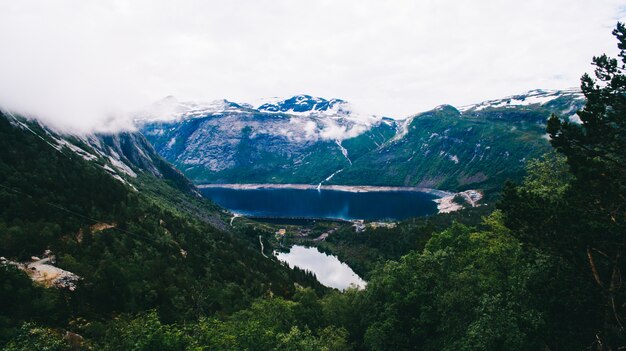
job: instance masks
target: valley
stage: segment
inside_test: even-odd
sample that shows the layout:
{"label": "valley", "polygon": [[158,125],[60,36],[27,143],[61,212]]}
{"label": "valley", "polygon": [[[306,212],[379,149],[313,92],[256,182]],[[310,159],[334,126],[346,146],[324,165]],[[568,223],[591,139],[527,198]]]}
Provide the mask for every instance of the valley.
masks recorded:
{"label": "valley", "polygon": [[[63,320],[74,318],[107,318],[108,310],[123,314],[123,323],[169,323],[175,327],[196,316],[222,316],[209,322],[201,317],[196,323],[211,323],[221,328],[250,329],[246,321],[254,320],[249,314],[266,315],[272,308],[302,308],[312,302],[317,315],[330,308],[318,325],[335,325],[334,318],[358,311],[369,318],[382,318],[377,309],[416,281],[442,285],[427,265],[434,251],[439,257],[461,259],[447,251],[472,247],[467,255],[502,255],[522,260],[519,247],[502,233],[501,188],[507,178],[532,184],[533,168],[555,163],[535,159],[550,147],[543,131],[547,111],[554,108],[566,115],[581,102],[577,93],[541,91],[461,108],[445,106],[398,121],[373,118],[344,120],[333,111],[320,113],[325,108],[346,103],[308,97],[292,99],[308,106],[298,110],[283,101],[262,111],[241,104],[181,114],[174,122],[139,122],[141,132],[85,135],[61,134],[37,122],[8,112],[1,121],[0,130],[8,146],[20,139],[30,147],[17,152],[7,146],[0,167],[20,169],[21,176],[4,177],[0,199],[10,203],[20,194],[43,199],[5,208],[0,227],[4,254],[1,273],[15,283],[24,277],[11,267],[25,267],[35,284],[31,288],[32,300],[41,305],[36,294],[48,293],[56,304],[70,304],[72,312],[53,324],[77,332],[98,343],[107,343],[92,326],[74,327]],[[268,138],[271,130],[254,130],[275,117],[281,121],[299,118],[315,120],[317,126],[295,140],[286,130]],[[39,260],[28,263],[28,256],[53,249],[55,265]],[[340,328],[357,328],[349,338],[373,327],[343,322]],[[71,278],[71,289],[52,280],[61,274]],[[27,318],[43,320],[39,312],[22,307]],[[493,269],[474,266],[472,256],[460,270]],[[45,215],[32,224],[29,215],[34,209]],[[330,139],[323,138],[328,128],[341,130]],[[312,316],[307,317],[298,323],[307,331]],[[285,332],[278,332],[265,341],[271,344]],[[107,324],[108,333],[117,333],[115,324]],[[375,308],[357,307],[347,298]],[[190,133],[187,142],[180,138],[184,129]],[[18,334],[16,323],[4,328]],[[219,125],[226,114],[229,129]],[[35,240],[20,241],[25,232]],[[19,161],[36,157],[38,164]],[[57,222],[60,213],[67,215],[66,221]],[[124,294],[143,297],[128,301]],[[159,314],[135,314],[151,309]],[[106,191],[93,193],[94,184]],[[169,137],[168,147],[158,142]],[[61,184],[49,183],[51,179],[62,179]],[[505,262],[510,270],[520,267]],[[271,330],[274,320],[264,322]],[[40,176],[53,171],[53,178]],[[478,295],[498,288],[494,285]],[[425,295],[429,289],[415,288]],[[387,287],[388,279],[398,280]],[[142,324],[141,331],[153,328]],[[357,335],[354,342],[365,343]],[[247,341],[236,339],[239,346]]]}
{"label": "valley", "polygon": [[236,1],[0,1],[0,179],[0,351],[474,351],[626,351],[626,7],[617,0],[575,1]]}
{"label": "valley", "polygon": [[[523,94],[456,108],[447,104],[400,120],[356,113],[350,104],[340,99],[324,99],[301,94],[287,99],[266,99],[257,105],[220,100],[211,103],[181,102],[172,97],[163,100],[137,118],[136,123],[158,153],[183,171],[196,185],[203,195],[232,213],[231,226],[237,217],[248,217],[236,221],[258,229],[259,221],[271,220],[274,224],[264,224],[268,233],[264,237],[282,250],[288,250],[295,244],[323,248],[356,266],[361,273],[369,274],[368,262],[381,259],[363,256],[370,248],[339,244],[353,232],[380,232],[374,224],[382,220],[395,227],[398,221],[473,208],[496,200],[501,186],[507,179],[520,179],[527,162],[550,149],[543,129],[549,113],[557,111],[567,119],[585,102],[577,90],[558,91],[534,90]],[[274,237],[271,233],[279,231],[290,233]],[[289,221],[305,225],[284,225]],[[262,252],[264,242],[259,238]],[[489,213],[483,209],[476,213]]]}

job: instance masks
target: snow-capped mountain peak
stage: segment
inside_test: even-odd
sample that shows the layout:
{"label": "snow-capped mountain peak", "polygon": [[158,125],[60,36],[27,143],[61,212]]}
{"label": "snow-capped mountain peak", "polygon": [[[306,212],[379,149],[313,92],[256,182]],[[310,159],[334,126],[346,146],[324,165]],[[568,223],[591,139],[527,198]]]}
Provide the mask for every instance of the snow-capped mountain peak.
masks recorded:
{"label": "snow-capped mountain peak", "polygon": [[[450,105],[442,105],[399,121],[357,112],[347,101],[302,95],[285,98],[270,98],[247,104],[236,104],[222,100],[211,105],[193,104],[180,120],[145,122],[138,127],[160,154],[199,182],[297,182],[346,181],[346,173],[353,179],[378,179],[378,174],[389,165],[388,179],[423,186],[432,186],[440,182],[439,177],[447,182],[483,182],[487,179],[484,173],[475,173],[477,162],[483,162],[488,167],[500,167],[497,172],[520,169],[534,143],[513,148],[503,138],[513,142],[535,138],[546,145],[542,126],[551,112],[575,112],[584,104],[578,91],[559,91],[535,90],[523,94],[476,104],[465,108],[463,112]],[[453,168],[451,173],[442,172],[440,159]],[[419,173],[421,178],[411,178]]]}
{"label": "snow-capped mountain peak", "polygon": [[570,89],[561,90],[535,89],[522,94],[510,96],[500,99],[484,101],[480,103],[458,107],[458,110],[462,112],[471,111],[479,111],[490,108],[513,108],[522,106],[539,105],[545,105],[559,98],[564,97],[572,98],[575,100],[583,100],[584,97],[579,89],[574,88]]}
{"label": "snow-capped mountain peak", "polygon": [[350,112],[349,104],[343,100],[334,98],[329,100],[318,97],[313,97],[309,95],[297,95],[286,99],[275,98],[264,101],[256,107],[257,110],[267,112],[294,113],[298,113],[331,112],[335,114],[349,114]]}
{"label": "snow-capped mountain peak", "polygon": [[259,133],[280,136],[299,141],[330,140],[342,140],[357,136],[368,130],[372,125],[381,121],[380,117],[355,112],[350,104],[340,99],[326,99],[303,94],[287,98],[276,98],[262,99],[254,103],[244,103],[240,104],[223,99],[213,101],[209,103],[195,102],[182,102],[171,96],[165,98],[152,105],[149,109],[136,115],[135,122],[140,126],[153,122],[174,122],[195,119],[212,119],[214,123],[229,120],[232,126],[240,129],[246,126],[251,127],[255,132],[255,136]]}

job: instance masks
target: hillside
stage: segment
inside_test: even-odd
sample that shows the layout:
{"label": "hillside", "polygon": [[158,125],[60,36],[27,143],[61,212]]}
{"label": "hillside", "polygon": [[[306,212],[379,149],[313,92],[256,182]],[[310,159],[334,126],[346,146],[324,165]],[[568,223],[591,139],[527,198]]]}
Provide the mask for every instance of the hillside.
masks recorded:
{"label": "hillside", "polygon": [[[256,109],[249,105],[222,101],[206,104],[181,103],[171,100],[161,103],[157,111],[138,121],[141,131],[154,146],[157,152],[182,171],[196,183],[306,183],[319,182],[338,169],[350,165],[350,159],[373,149],[393,135],[395,126],[389,121],[383,121],[370,116],[361,116],[350,113],[348,105],[343,101],[318,99],[307,96],[300,96],[273,104],[265,101]],[[342,146],[346,139],[346,148]]]}
{"label": "hillside", "polygon": [[171,99],[160,103],[159,107],[143,115],[137,122],[141,131],[155,147],[156,151],[182,171],[195,183],[285,183],[408,186],[429,187],[450,190],[461,190],[473,187],[496,187],[508,178],[519,179],[526,161],[550,150],[544,129],[549,114],[555,112],[567,118],[574,115],[584,102],[580,92],[536,90],[524,94],[457,108],[447,105],[402,120],[358,115],[345,101],[336,99],[327,100],[304,95],[282,100],[278,99],[255,106],[224,101],[208,104],[181,103]]}
{"label": "hillside", "polygon": [[[163,320],[176,321],[207,314],[229,312],[247,306],[252,299],[268,294],[289,297],[295,292],[294,280],[301,285],[323,289],[311,275],[289,269],[274,259],[268,259],[260,254],[256,232],[230,232],[219,209],[200,197],[186,178],[159,157],[140,134],[131,132],[114,135],[75,136],[59,134],[37,123],[4,112],[0,117],[0,251],[3,258],[0,271],[4,285],[0,292],[3,306],[0,310],[0,341],[11,338],[23,321],[40,322],[48,326],[71,329],[70,322],[78,320],[98,321],[108,319],[118,314],[155,309]],[[45,289],[22,282],[26,274],[11,268],[21,262],[29,263],[32,256],[47,257],[58,268],[76,275],[75,289]]]}

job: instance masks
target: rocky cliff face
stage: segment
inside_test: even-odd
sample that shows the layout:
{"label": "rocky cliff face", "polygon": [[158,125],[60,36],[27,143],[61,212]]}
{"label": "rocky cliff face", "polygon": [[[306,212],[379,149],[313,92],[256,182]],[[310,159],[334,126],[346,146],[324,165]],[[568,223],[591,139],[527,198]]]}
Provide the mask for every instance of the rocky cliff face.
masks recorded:
{"label": "rocky cliff face", "polygon": [[196,193],[197,191],[191,182],[178,170],[161,157],[154,149],[148,140],[138,131],[127,131],[116,133],[70,134],[57,131],[42,124],[35,120],[30,120],[6,111],[0,115],[16,126],[32,133],[43,139],[52,147],[61,152],[70,152],[87,160],[94,162],[105,170],[112,176],[120,181],[131,184],[133,179],[144,173],[152,175],[165,180],[182,190],[189,192]]}
{"label": "rocky cliff face", "polygon": [[143,116],[137,121],[141,130],[160,154],[197,182],[224,183],[243,182],[300,182],[309,183],[317,179],[324,178],[337,169],[350,164],[351,151],[361,154],[375,148],[395,134],[395,125],[393,121],[372,116],[362,116],[351,111],[349,104],[337,99],[329,100],[301,95],[285,100],[263,101],[256,107],[224,101],[207,104],[178,103],[170,100],[165,111],[176,111],[169,116],[153,112],[148,116]]}
{"label": "rocky cliff face", "polygon": [[335,99],[329,100],[302,95],[286,99],[268,99],[255,105],[234,103],[224,100],[208,104],[182,103],[170,98],[159,103],[155,109],[144,114],[137,121],[139,128],[159,153],[197,183],[319,183],[361,185],[407,185],[443,188],[453,190],[481,185],[488,186],[501,183],[505,179],[518,177],[526,161],[549,150],[544,128],[546,118],[553,112],[575,121],[575,112],[585,102],[578,91],[533,90],[527,93],[457,108],[447,105],[397,121],[392,119],[356,114],[346,101]]}

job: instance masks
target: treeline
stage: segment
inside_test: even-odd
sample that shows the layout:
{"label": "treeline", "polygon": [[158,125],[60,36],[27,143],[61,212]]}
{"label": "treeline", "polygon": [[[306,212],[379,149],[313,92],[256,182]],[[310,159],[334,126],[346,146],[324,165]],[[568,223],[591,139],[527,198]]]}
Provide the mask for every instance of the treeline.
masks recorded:
{"label": "treeline", "polygon": [[399,223],[393,228],[371,228],[363,232],[356,232],[352,226],[343,226],[325,240],[317,244],[318,248],[322,251],[331,253],[336,255],[362,277],[368,278],[376,267],[390,260],[398,260],[403,256],[413,251],[421,251],[427,242],[435,233],[443,231],[455,223],[470,225],[480,225],[482,217],[489,215],[494,209],[493,205],[465,209],[461,211],[405,220]]}
{"label": "treeline", "polygon": [[200,316],[232,313],[248,306],[257,298],[268,294],[290,298],[297,292],[294,282],[321,291],[325,290],[310,273],[292,269],[261,256],[257,243],[242,236],[217,229],[220,218],[214,206],[191,193],[185,194],[161,180],[145,174],[134,181],[138,191],[113,178],[98,166],[83,159],[69,150],[57,150],[48,143],[46,131],[32,123],[25,121],[31,130],[12,125],[10,117],[2,115],[0,119],[0,255],[12,261],[25,262],[49,249],[56,257],[56,266],[81,276],[76,291],[35,286],[25,274],[9,265],[0,265],[0,345],[16,338],[23,323],[35,323],[43,328],[74,330],[74,324],[83,321],[92,325],[104,323],[121,314],[155,310],[161,321],[169,323],[196,319]]}
{"label": "treeline", "polygon": [[[95,296],[79,295],[83,300],[70,304],[31,284],[17,271],[1,270],[3,302],[1,317],[7,350],[70,350],[74,339],[61,331],[70,330],[84,337],[75,347],[108,350],[527,350],[620,350],[626,347],[623,321],[626,303],[622,274],[625,268],[624,248],[626,240],[626,27],[619,23],[615,32],[621,53],[617,59],[602,56],[594,58],[596,79],[583,75],[581,88],[588,102],[579,114],[581,124],[551,116],[547,129],[555,152],[529,163],[526,178],[519,184],[507,184],[496,210],[484,217],[478,226],[455,222],[442,231],[429,228],[426,222],[423,231],[399,236],[415,249],[407,253],[391,245],[378,245],[377,255],[402,257],[371,268],[367,289],[341,292],[290,286],[288,275],[238,241],[223,234],[206,235],[206,228],[192,219],[181,220],[151,202],[140,201],[121,213],[128,213],[125,228],[134,233],[151,234],[156,244],[146,244],[120,232],[92,233],[86,248],[83,243],[61,244],[59,250],[93,265],[79,272],[105,288],[90,287],[87,282],[79,289]],[[15,297],[16,292],[28,296],[37,305],[28,305]],[[90,306],[80,311],[97,311],[93,314],[76,314],[71,306]],[[185,260],[179,255],[179,245],[190,252]],[[61,326],[53,324],[55,319],[70,321]],[[73,315],[55,317],[55,313],[66,313],[66,307]]]}

